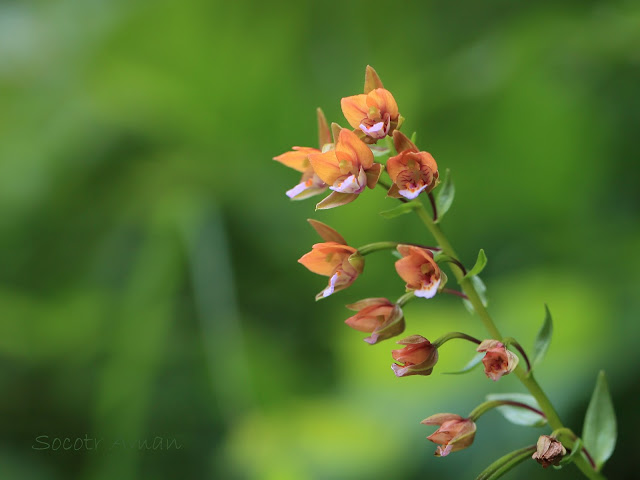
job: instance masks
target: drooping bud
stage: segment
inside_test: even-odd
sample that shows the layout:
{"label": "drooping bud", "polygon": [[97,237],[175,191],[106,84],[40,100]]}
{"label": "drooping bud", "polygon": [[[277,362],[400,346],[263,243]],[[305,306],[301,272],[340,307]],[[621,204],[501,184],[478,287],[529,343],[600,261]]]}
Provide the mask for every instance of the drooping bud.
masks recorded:
{"label": "drooping bud", "polygon": [[439,445],[436,450],[435,456],[443,457],[448,455],[449,453],[469,447],[473,442],[476,431],[476,424],[471,420],[455,414],[436,414],[425,419],[420,423],[428,425],[439,425],[439,428],[431,435],[426,438]]}
{"label": "drooping bud", "polygon": [[482,342],[477,349],[478,352],[486,352],[485,356],[482,361],[484,366],[485,373],[487,377],[495,381],[499,380],[502,376],[511,373],[516,367],[519,361],[518,357],[507,349],[503,343],[496,340],[489,339]]}
{"label": "drooping bud", "polygon": [[425,338],[419,335],[413,335],[395,343],[406,346],[402,349],[392,350],[392,358],[401,365],[392,364],[392,369],[397,377],[401,377],[413,375],[430,375],[438,359],[438,349]]}
{"label": "drooping bud", "polygon": [[345,320],[345,323],[352,328],[362,332],[371,333],[371,336],[364,339],[364,341],[370,344],[374,344],[380,341],[396,336],[404,331],[405,325],[402,309],[397,305],[392,303],[385,298],[369,298],[347,306],[347,308],[359,312]]}
{"label": "drooping bud", "polygon": [[559,440],[547,435],[541,435],[537,442],[537,450],[533,453],[532,457],[546,469],[549,465],[558,465],[566,453],[567,453],[565,448]]}

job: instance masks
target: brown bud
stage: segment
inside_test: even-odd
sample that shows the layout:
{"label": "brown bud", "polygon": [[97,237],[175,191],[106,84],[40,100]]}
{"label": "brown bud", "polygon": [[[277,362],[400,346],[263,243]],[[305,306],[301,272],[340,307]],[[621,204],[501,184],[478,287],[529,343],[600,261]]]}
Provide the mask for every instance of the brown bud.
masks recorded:
{"label": "brown bud", "polygon": [[561,460],[566,453],[566,450],[562,443],[550,436],[547,435],[543,435],[539,437],[537,444],[537,451],[531,456],[546,469],[550,465],[558,465]]}

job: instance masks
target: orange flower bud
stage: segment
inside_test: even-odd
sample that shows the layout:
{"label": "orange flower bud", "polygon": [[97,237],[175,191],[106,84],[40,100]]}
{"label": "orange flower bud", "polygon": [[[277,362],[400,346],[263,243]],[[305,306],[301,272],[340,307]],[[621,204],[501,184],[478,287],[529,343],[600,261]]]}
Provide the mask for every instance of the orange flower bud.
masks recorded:
{"label": "orange flower bud", "polygon": [[456,451],[469,447],[473,442],[476,430],[476,425],[472,420],[463,418],[458,415],[445,413],[431,416],[421,422],[423,424],[440,426],[433,434],[427,437],[431,441],[439,445],[436,450],[435,456],[446,456],[450,453]]}
{"label": "orange flower bud", "polygon": [[419,335],[413,335],[395,343],[406,346],[404,348],[392,351],[392,356],[396,362],[400,363],[403,365],[393,364],[392,369],[397,377],[416,375],[430,375],[438,359],[438,355],[437,348],[430,343],[427,339]]}
{"label": "orange flower bud", "polygon": [[389,159],[387,163],[387,170],[390,177],[394,184],[390,189],[388,195],[397,198],[403,197],[409,199],[414,199],[424,191],[428,193],[437,185],[438,177],[438,168],[436,162],[430,154],[419,150],[405,135],[396,130],[393,134],[395,146],[399,154]]}
{"label": "orange flower bud", "polygon": [[312,246],[312,251],[302,256],[298,261],[314,273],[330,277],[328,286],[316,296],[316,300],[327,297],[335,292],[346,288],[353,283],[357,277],[364,270],[364,259],[354,247],[348,246],[342,237],[335,230],[320,222],[310,220],[311,224],[321,237],[327,241],[323,243],[319,243]]}
{"label": "orange flower bud", "polygon": [[365,77],[365,86],[363,94],[346,97],[341,100],[342,111],[349,124],[355,129],[362,132],[366,137],[367,143],[375,143],[379,139],[392,134],[394,130],[400,126],[403,118],[399,115],[397,103],[391,93],[385,89],[373,67],[367,66]]}
{"label": "orange flower bud", "polygon": [[415,290],[415,295],[424,298],[431,298],[436,294],[441,282],[441,270],[433,258],[432,252],[424,248],[408,245],[398,245],[397,250],[403,257],[394,264],[399,275],[406,283],[407,289]]}
{"label": "orange flower bud", "polygon": [[367,333],[371,333],[371,336],[364,339],[364,341],[370,344],[374,344],[379,341],[387,339],[399,334],[404,331],[405,325],[403,314],[401,308],[397,305],[392,303],[385,298],[369,298],[347,306],[347,308],[359,312],[344,321],[347,325],[356,330]]}
{"label": "orange flower bud", "polygon": [[382,165],[373,161],[373,154],[369,147],[364,143],[352,132],[345,129],[341,129],[338,136],[338,140],[334,150],[309,155],[309,160],[314,171],[322,181],[326,183],[333,192],[317,205],[317,209],[325,209],[343,205],[352,201],[363,191],[365,187],[374,188],[380,176]]}
{"label": "orange flower bud", "polygon": [[519,360],[517,356],[511,352],[507,350],[504,344],[496,340],[489,339],[482,342],[477,348],[477,352],[486,352],[485,356],[482,361],[484,365],[486,376],[496,381],[504,375],[511,373],[516,367]]}
{"label": "orange flower bud", "polygon": [[566,453],[566,450],[562,443],[550,436],[546,435],[543,435],[539,437],[537,444],[537,451],[533,453],[532,457],[546,469],[549,465],[558,465]]}

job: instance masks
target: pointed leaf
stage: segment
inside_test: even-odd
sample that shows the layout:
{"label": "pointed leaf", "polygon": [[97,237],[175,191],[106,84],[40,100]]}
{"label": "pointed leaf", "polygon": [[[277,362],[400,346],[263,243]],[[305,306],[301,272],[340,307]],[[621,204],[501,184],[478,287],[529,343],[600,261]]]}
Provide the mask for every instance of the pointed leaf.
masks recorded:
{"label": "pointed leaf", "polygon": [[475,369],[480,363],[485,354],[483,353],[478,353],[469,361],[467,365],[464,366],[461,370],[453,372],[442,372],[442,374],[453,375],[458,375],[467,373]]}
{"label": "pointed leaf", "polygon": [[395,218],[396,217],[408,213],[421,206],[420,202],[416,200],[413,200],[399,205],[391,209],[380,212],[380,215],[387,219]]}
{"label": "pointed leaf", "polygon": [[605,462],[612,454],[616,443],[617,433],[617,425],[615,413],[604,371],[600,371],[599,375],[586,413],[582,437],[586,448],[593,458],[599,471]]}
{"label": "pointed leaf", "polygon": [[318,143],[320,150],[326,144],[332,143],[331,132],[328,125],[326,118],[321,108],[317,108],[318,137]]}
{"label": "pointed leaf", "polygon": [[347,246],[347,243],[343,237],[336,231],[334,229],[323,223],[313,219],[309,219],[307,220],[320,236],[323,239],[328,242],[336,242]]}
{"label": "pointed leaf", "polygon": [[532,454],[536,450],[535,446],[529,446],[509,453],[497,460],[488,467],[475,479],[478,480],[494,480],[499,478],[513,468],[528,458],[530,458]]}
{"label": "pointed leaf", "polygon": [[414,131],[410,138],[411,142],[414,144],[416,143],[417,133],[418,132]]}
{"label": "pointed leaf", "polygon": [[436,205],[438,217],[435,223],[438,223],[444,216],[452,205],[455,195],[455,188],[448,168],[445,173],[445,177],[442,185],[440,186],[436,195]]}
{"label": "pointed leaf", "polygon": [[553,328],[552,317],[547,305],[545,303],[545,317],[544,322],[537,335],[535,340],[532,361],[532,368],[536,366],[544,357],[547,351],[552,338]]}
{"label": "pointed leaf", "polygon": [[465,276],[464,278],[469,278],[477,275],[482,272],[485,267],[487,263],[487,258],[485,253],[483,249],[480,249],[475,265],[472,268]]}
{"label": "pointed leaf", "polygon": [[375,89],[380,88],[384,88],[383,84],[380,79],[376,71],[369,65],[367,65],[365,73],[364,92],[366,94]]}
{"label": "pointed leaf", "polygon": [[[534,412],[525,408],[507,405],[503,405],[496,408],[507,420],[514,424],[518,425],[538,427],[544,426],[547,422],[545,418]],[[522,403],[537,409],[541,409],[534,397],[528,394],[516,393],[506,393],[504,394],[490,394],[486,396],[487,400],[507,400]]]}

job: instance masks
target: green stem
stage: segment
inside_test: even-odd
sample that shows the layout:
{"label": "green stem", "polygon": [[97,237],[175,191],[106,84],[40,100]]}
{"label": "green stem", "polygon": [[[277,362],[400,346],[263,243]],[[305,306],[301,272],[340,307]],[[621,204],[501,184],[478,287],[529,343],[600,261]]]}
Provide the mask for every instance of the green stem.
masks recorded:
{"label": "green stem", "polygon": [[384,241],[385,242],[378,242],[365,245],[361,247],[357,248],[358,252],[363,256],[368,254],[374,252],[387,249],[395,249],[400,242]]}
{"label": "green stem", "polygon": [[[502,342],[502,336],[480,298],[470,279],[465,277],[461,269],[454,264],[452,270],[459,284],[492,338]],[[564,428],[559,416],[549,399],[533,376],[531,372],[527,373],[519,364],[515,371],[516,375],[538,403],[545,415],[550,426],[553,430]],[[453,258],[459,258],[449,241],[438,224],[435,224],[423,204],[414,210],[441,247],[443,252]],[[605,480],[604,476],[592,468],[584,457],[580,456],[574,462],[586,477],[595,480]]]}
{"label": "green stem", "polygon": [[448,341],[455,338],[462,339],[469,341],[478,345],[482,342],[474,337],[468,335],[461,332],[451,332],[442,336],[431,344],[438,348]]}

